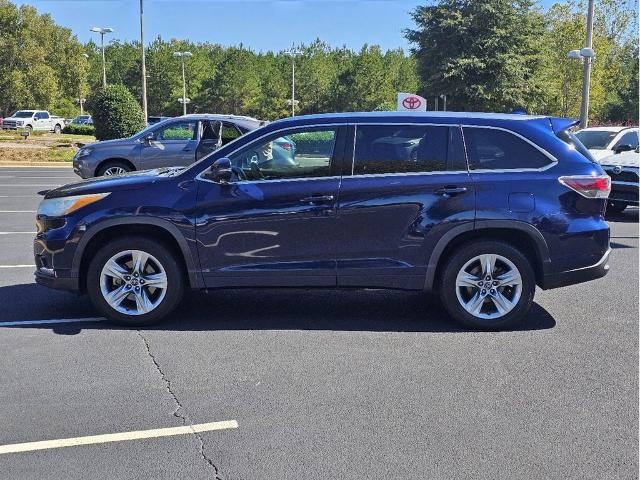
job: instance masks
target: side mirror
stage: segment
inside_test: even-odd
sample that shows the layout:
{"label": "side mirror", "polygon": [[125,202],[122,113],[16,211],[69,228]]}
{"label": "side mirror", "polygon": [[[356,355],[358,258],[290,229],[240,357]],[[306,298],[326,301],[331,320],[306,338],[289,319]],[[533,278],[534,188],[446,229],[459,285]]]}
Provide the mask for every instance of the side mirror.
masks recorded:
{"label": "side mirror", "polygon": [[229,183],[232,177],[232,173],[231,162],[229,158],[224,157],[215,161],[206,175],[207,178],[216,182],[221,183]]}
{"label": "side mirror", "polygon": [[617,154],[623,152],[634,150],[634,148],[632,145],[628,144],[619,144],[621,145],[617,145],[614,149],[614,152]]}
{"label": "side mirror", "polygon": [[144,144],[148,146],[151,144],[154,139],[155,138],[153,133],[148,133],[142,139]]}

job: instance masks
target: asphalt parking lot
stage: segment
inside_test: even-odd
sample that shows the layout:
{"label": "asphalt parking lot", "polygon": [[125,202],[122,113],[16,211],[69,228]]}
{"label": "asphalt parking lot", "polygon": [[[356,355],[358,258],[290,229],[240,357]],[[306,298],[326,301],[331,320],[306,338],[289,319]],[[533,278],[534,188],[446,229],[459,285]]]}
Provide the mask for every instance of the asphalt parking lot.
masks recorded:
{"label": "asphalt parking lot", "polygon": [[[623,479],[638,478],[638,209],[610,217],[613,250],[610,275],[598,281],[547,292],[538,290],[535,304],[525,323],[513,331],[490,333],[465,330],[447,319],[437,302],[416,293],[379,291],[236,290],[189,294],[171,321],[147,330],[124,329],[99,321],[86,298],[37,286],[33,280],[32,240],[39,191],[77,179],[70,169],[0,167],[0,477],[8,479],[80,478],[231,479],[423,479],[468,478]],[[128,440],[55,448],[50,445],[19,453],[2,453],[5,445],[92,436],[132,431]],[[184,433],[179,427],[227,421],[219,427]],[[136,432],[173,427],[167,435],[142,438]],[[39,323],[36,320],[80,320],[72,323]]]}

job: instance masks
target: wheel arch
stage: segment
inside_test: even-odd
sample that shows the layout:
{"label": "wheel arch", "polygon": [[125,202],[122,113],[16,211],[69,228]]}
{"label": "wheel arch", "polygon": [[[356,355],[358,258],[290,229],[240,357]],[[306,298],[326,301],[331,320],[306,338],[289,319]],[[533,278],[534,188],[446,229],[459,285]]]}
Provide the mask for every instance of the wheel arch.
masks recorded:
{"label": "wheel arch", "polygon": [[135,165],[129,160],[125,158],[115,157],[111,157],[104,160],[100,161],[94,170],[94,176],[97,176],[97,172],[99,172],[102,167],[111,162],[120,162],[128,165],[131,169],[131,171],[136,171]]}
{"label": "wheel arch", "polygon": [[78,284],[81,291],[86,291],[86,274],[90,260],[95,252],[110,239],[125,235],[145,235],[155,240],[159,240],[172,249],[177,256],[185,274],[185,279],[191,288],[204,288],[196,262],[187,241],[175,225],[165,220],[156,218],[120,218],[108,220],[89,230],[82,237],[79,242],[73,259],[71,273],[78,278]]}
{"label": "wheel arch", "polygon": [[451,230],[440,239],[434,248],[428,262],[424,288],[427,291],[437,290],[438,286],[438,280],[445,262],[458,247],[464,243],[478,239],[494,239],[511,244],[520,250],[530,260],[536,276],[536,283],[540,285],[550,262],[548,246],[543,236],[537,228],[525,222],[505,220],[475,221],[475,227],[471,223],[467,225],[462,225]]}

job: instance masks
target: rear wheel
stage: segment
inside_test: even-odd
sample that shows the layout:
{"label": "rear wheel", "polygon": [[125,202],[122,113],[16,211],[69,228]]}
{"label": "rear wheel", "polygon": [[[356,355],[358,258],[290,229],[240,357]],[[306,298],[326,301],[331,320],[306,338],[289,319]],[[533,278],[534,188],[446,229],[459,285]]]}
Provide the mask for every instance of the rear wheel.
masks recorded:
{"label": "rear wheel", "polygon": [[609,201],[607,207],[607,212],[614,213],[620,213],[624,211],[626,209],[627,205],[626,203],[614,201]]}
{"label": "rear wheel", "polygon": [[508,244],[495,241],[480,241],[462,246],[448,259],[441,278],[440,289],[440,297],[447,312],[456,320],[468,326],[483,329],[499,329],[521,320],[526,314],[533,300],[535,289],[535,274],[529,261],[520,251]]}
{"label": "rear wheel", "polygon": [[97,176],[105,176],[122,175],[127,173],[131,171],[131,167],[127,163],[120,161],[109,161],[100,167],[97,173]]}
{"label": "rear wheel", "polygon": [[150,325],[163,319],[174,309],[182,298],[184,286],[183,273],[177,260],[172,252],[163,244],[144,237],[131,236],[118,239],[108,243],[99,250],[91,262],[87,272],[87,290],[93,304],[105,317],[118,323],[128,325]]}

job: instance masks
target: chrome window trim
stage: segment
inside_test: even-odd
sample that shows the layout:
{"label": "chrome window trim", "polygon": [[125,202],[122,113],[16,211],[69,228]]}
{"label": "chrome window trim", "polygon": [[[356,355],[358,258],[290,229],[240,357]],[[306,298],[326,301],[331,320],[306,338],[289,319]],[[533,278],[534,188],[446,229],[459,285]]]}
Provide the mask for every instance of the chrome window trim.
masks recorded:
{"label": "chrome window trim", "polygon": [[[327,123],[325,124],[303,125],[301,126],[287,127],[267,133],[255,139],[250,143],[244,145],[234,150],[228,154],[227,158],[235,154],[244,148],[254,144],[264,138],[276,134],[293,130],[297,130],[306,128],[327,127],[331,127],[336,129],[345,126],[353,125],[353,123]],[[285,179],[257,180],[246,180],[234,181],[228,185],[263,183],[284,182],[306,180],[312,180],[325,179],[340,178],[340,176],[323,176],[321,177],[305,177]],[[221,185],[221,183],[210,180],[203,177],[204,173],[211,167],[207,167],[198,174],[194,179]],[[332,158],[335,153],[335,143],[334,145],[334,151],[332,154]],[[243,137],[241,136],[234,140],[235,141]]]}

